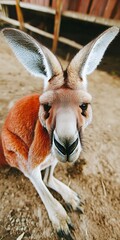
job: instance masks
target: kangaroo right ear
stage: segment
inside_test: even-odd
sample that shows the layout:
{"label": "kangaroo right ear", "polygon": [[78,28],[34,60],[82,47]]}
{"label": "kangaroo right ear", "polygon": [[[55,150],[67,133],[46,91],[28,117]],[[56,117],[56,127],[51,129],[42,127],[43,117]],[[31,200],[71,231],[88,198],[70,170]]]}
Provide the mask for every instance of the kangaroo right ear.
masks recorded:
{"label": "kangaroo right ear", "polygon": [[[44,87],[45,89],[50,88],[58,88],[63,85],[64,81],[63,76],[63,71],[61,66],[59,62],[53,53],[45,47],[37,42],[36,40],[27,34],[19,30],[14,29],[10,28],[6,28],[2,30],[2,32],[10,46],[14,53],[18,59],[29,72],[35,76],[38,77],[42,78],[44,81]],[[59,75],[62,77],[59,77],[59,81],[56,82],[55,76],[59,76]],[[53,81],[51,80],[53,77]]]}
{"label": "kangaroo right ear", "polygon": [[67,70],[68,74],[68,83],[67,81],[68,86],[74,89],[85,89],[86,91],[87,79],[87,75],[91,74],[97,67],[101,60],[107,48],[111,42],[119,32],[119,28],[117,27],[111,27],[105,31],[95,39],[80,50],[75,56],[70,63]]}

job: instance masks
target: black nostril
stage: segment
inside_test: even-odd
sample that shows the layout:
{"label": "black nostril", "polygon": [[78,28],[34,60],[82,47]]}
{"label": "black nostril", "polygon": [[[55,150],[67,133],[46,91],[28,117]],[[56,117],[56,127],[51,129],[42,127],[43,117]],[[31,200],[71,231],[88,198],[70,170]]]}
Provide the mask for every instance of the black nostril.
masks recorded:
{"label": "black nostril", "polygon": [[58,149],[63,155],[66,155],[67,153],[66,149],[55,139],[55,138],[54,136],[54,141],[55,145]]}
{"label": "black nostril", "polygon": [[60,144],[55,138],[54,136],[54,143],[57,149],[64,155],[68,155],[72,154],[72,153],[76,148],[78,144],[78,138],[74,141],[76,142],[74,142],[69,146],[67,142],[66,147],[67,148],[63,147],[64,146]]}
{"label": "black nostril", "polygon": [[78,144],[78,137],[73,144],[72,142],[72,145],[69,146],[67,150],[67,154],[69,155],[72,154],[73,150],[74,151]]}

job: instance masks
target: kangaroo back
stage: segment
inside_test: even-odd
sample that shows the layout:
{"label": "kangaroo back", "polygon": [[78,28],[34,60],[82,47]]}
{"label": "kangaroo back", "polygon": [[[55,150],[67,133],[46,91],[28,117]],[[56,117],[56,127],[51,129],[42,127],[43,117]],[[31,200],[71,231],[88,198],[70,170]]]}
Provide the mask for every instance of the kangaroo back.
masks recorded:
{"label": "kangaroo back", "polygon": [[[1,159],[2,163],[4,159],[3,157],[5,155],[6,160],[9,164],[11,166],[19,168],[21,170],[23,170],[27,164],[28,160],[28,154],[29,156],[30,161],[31,159],[31,164],[34,164],[34,161],[38,159],[41,161],[40,159],[40,155],[43,157],[41,157],[43,160],[49,150],[49,146],[47,149],[46,144],[48,147],[49,143],[49,139],[47,131],[44,129],[38,120],[39,104],[40,106],[39,99],[39,95],[37,94],[36,94],[24,97],[15,104],[9,113],[4,125],[3,126],[1,134],[3,150]],[[4,155],[3,156],[3,151],[4,151]]]}
{"label": "kangaroo back", "polygon": [[0,137],[0,166],[4,166],[9,164],[6,162],[4,154],[2,145],[1,136]]}

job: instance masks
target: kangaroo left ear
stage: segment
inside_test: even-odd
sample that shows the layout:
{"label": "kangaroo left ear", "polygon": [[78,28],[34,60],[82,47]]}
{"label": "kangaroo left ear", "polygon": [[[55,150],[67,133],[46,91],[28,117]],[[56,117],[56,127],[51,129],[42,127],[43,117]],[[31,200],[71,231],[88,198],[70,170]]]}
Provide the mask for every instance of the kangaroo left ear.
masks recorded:
{"label": "kangaroo left ear", "polygon": [[68,84],[71,88],[75,89],[82,88],[86,89],[87,82],[86,80],[86,76],[90,74],[96,69],[102,58],[105,52],[105,51],[111,42],[119,32],[119,28],[117,27],[112,27],[110,28],[104,32],[94,40],[81,49],[72,60],[69,65],[67,70],[68,74]]}
{"label": "kangaroo left ear", "polygon": [[[39,43],[33,38],[24,32],[21,31],[16,29],[8,28],[6,28],[2,30],[3,34],[10,46],[14,53],[18,59],[29,72],[35,76],[43,79],[44,81],[44,89],[55,89],[60,87],[64,84],[63,71],[61,66],[58,60],[55,56],[50,50]],[[58,80],[57,82],[56,80],[56,75]]]}

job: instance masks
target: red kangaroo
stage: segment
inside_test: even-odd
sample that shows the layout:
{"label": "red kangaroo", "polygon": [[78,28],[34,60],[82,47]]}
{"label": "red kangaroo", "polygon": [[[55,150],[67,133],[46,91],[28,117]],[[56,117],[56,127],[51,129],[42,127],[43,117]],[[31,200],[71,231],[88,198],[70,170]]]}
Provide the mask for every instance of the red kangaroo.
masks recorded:
{"label": "red kangaroo", "polygon": [[[70,218],[61,204],[52,196],[47,187],[52,188],[60,194],[68,206],[73,210],[82,212],[80,198],[77,193],[72,190],[67,186],[53,176],[54,168],[59,161],[63,163],[73,163],[79,158],[82,148],[82,135],[85,129],[90,123],[92,119],[91,96],[87,91],[87,76],[94,71],[101,60],[107,47],[119,32],[119,28],[115,27],[111,27],[95,39],[80,50],[71,61],[65,71],[53,53],[30,36],[22,31],[8,28],[3,30],[2,33],[18,59],[31,74],[43,79],[44,83],[44,92],[40,95],[36,94],[24,97],[15,104],[10,111],[2,129],[1,135],[0,152],[0,159],[1,165],[8,163],[10,166],[18,168],[32,183],[37,191],[45,206],[53,227],[57,233],[59,238],[72,240],[73,236],[72,232],[73,228]],[[41,170],[46,170],[42,179]]]}

